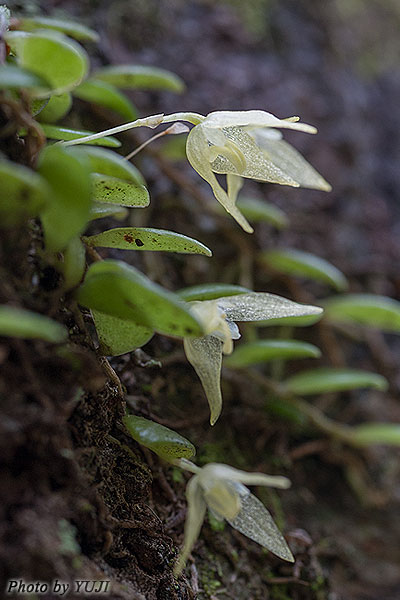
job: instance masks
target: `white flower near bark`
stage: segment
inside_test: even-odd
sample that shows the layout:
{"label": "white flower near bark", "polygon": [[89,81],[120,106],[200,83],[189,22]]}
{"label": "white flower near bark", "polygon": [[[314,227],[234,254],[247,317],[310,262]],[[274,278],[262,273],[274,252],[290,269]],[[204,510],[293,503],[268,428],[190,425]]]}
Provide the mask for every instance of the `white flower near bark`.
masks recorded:
{"label": "white flower near bark", "polygon": [[293,556],[286,542],[265,506],[249,490],[244,484],[268,486],[285,489],[290,486],[290,482],[286,477],[278,476],[271,476],[260,473],[248,473],[223,464],[213,463],[208,464],[201,469],[189,461],[182,459],[175,464],[195,473],[188,483],[186,491],[188,507],[184,533],[184,543],[182,551],[175,568],[175,575],[180,574],[193,547],[199,535],[204,519],[207,507],[217,520],[226,520],[231,526],[284,560],[294,562]]}
{"label": "white flower near bark", "polygon": [[197,318],[201,321],[206,335],[199,338],[184,338],[184,348],[187,359],[194,368],[203,386],[210,408],[210,424],[215,424],[221,412],[222,406],[222,397],[220,384],[222,361],[223,354],[230,354],[233,350],[233,340],[240,338],[240,333],[235,321],[261,321],[274,318],[293,317],[319,314],[323,311],[319,307],[299,304],[282,297],[268,293],[253,292],[232,296],[224,297],[212,300],[190,302],[191,308]]}
{"label": "white flower near bark", "polygon": [[[188,136],[186,145],[187,157],[192,166],[210,185],[216,198],[221,204],[247,232],[253,232],[252,228],[236,206],[237,196],[243,184],[243,178],[247,178],[296,187],[307,187],[326,191],[330,191],[331,187],[325,180],[291,145],[282,140],[282,136],[277,128],[291,129],[313,134],[317,132],[315,127],[300,122],[298,117],[280,119],[269,113],[258,109],[248,111],[219,111],[208,114],[201,122],[193,127]],[[227,190],[225,191],[216,178],[215,173],[227,175]]]}

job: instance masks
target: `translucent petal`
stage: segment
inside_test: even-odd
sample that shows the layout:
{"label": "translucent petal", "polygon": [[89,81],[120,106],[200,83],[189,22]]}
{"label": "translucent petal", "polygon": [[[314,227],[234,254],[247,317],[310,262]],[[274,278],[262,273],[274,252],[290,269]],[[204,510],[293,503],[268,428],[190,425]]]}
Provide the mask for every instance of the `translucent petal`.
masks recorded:
{"label": "translucent petal", "polygon": [[239,329],[236,323],[235,323],[231,321],[227,321],[228,326],[230,330],[231,338],[232,340],[236,340],[240,338],[241,336]]}
{"label": "translucent petal", "polygon": [[213,336],[209,335],[201,338],[184,338],[184,348],[187,359],[194,368],[199,377],[207,397],[210,409],[210,422],[213,426],[220,415],[222,406],[222,398],[220,386],[220,382],[222,359],[222,353],[223,341]]}
{"label": "translucent petal", "polygon": [[226,192],[219,184],[211,168],[209,148],[208,142],[201,125],[197,125],[191,130],[188,136],[186,146],[187,157],[191,165],[203,179],[207,181],[211,187],[216,198],[226,210],[241,226],[244,230],[250,233],[254,231],[248,222],[236,207]]}
{"label": "translucent petal", "polygon": [[203,467],[199,476],[202,487],[207,489],[208,485],[206,481],[223,480],[234,482],[239,482],[243,484],[254,485],[260,485],[285,489],[290,487],[290,480],[282,476],[272,476],[261,473],[251,473],[234,468],[224,464],[216,463],[210,463]]}
{"label": "translucent petal", "polygon": [[233,163],[229,160],[227,156],[220,155],[212,162],[211,167],[214,172],[222,174],[233,174],[252,179],[296,187],[299,187],[298,182],[266,158],[265,154],[257,145],[252,136],[243,129],[239,127],[227,127],[223,130],[226,137],[236,144],[246,159],[246,168],[239,171]]}
{"label": "translucent petal", "polygon": [[[197,319],[202,323],[203,327],[204,333],[208,335],[212,335],[218,338],[223,342],[223,346],[222,350],[224,354],[231,354],[233,350],[233,346],[232,339],[238,339],[238,337],[233,338],[231,325],[227,322],[223,311],[215,300],[211,300],[209,301],[194,301],[190,303],[192,311],[194,312]],[[234,335],[240,334],[237,329],[233,328]]]}
{"label": "translucent petal", "polygon": [[237,516],[240,510],[241,504],[239,493],[235,487],[226,482],[218,480],[208,489],[202,492],[207,505],[218,518],[233,519]]}
{"label": "translucent petal", "polygon": [[258,292],[254,292],[247,294],[241,294],[236,296],[224,297],[217,300],[218,304],[223,310],[226,315],[228,321],[257,321],[275,318],[301,316],[319,314],[322,312],[322,308],[314,306],[299,304],[287,299],[273,294]]}
{"label": "translucent petal", "polygon": [[270,137],[271,130],[265,129],[258,129],[251,132],[251,136],[255,139],[257,146],[263,150],[266,158],[297,182],[303,187],[328,191],[332,189],[330,185],[303,157],[296,149],[284,140],[274,139]]}
{"label": "translucent petal", "polygon": [[239,486],[238,489],[241,500],[241,508],[237,516],[233,519],[227,519],[230,525],[251,539],[269,550],[274,554],[287,561],[294,562],[293,556],[284,538],[273,521],[272,517],[263,504],[243,486]]}
{"label": "translucent petal", "polygon": [[236,205],[237,198],[239,193],[243,186],[244,182],[242,177],[234,174],[227,174],[227,190],[228,196],[233,204]]}
{"label": "translucent petal", "polygon": [[282,120],[267,112],[259,110],[251,110],[249,111],[218,111],[209,113],[203,123],[207,128],[238,127],[248,126],[265,127],[288,128],[310,133],[317,133],[317,129],[313,126],[286,119]]}
{"label": "translucent petal", "polygon": [[177,577],[181,572],[192,549],[199,535],[202,524],[204,520],[206,509],[206,504],[198,480],[198,476],[196,475],[190,479],[186,489],[186,495],[188,504],[188,508],[186,517],[184,533],[184,546],[174,569],[174,573]]}

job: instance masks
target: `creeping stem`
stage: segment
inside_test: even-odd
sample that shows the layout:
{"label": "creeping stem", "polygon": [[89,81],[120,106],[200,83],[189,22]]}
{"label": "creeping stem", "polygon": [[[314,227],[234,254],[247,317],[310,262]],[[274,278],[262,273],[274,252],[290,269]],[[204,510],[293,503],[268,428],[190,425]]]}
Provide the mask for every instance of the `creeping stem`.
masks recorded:
{"label": "creeping stem", "polygon": [[184,112],[170,114],[168,115],[158,114],[143,118],[108,129],[103,131],[76,139],[62,142],[63,146],[70,146],[89,142],[109,135],[113,135],[119,133],[138,127],[146,127],[155,128],[161,124],[179,121],[185,121],[197,125],[206,118],[204,116],[196,113]]}

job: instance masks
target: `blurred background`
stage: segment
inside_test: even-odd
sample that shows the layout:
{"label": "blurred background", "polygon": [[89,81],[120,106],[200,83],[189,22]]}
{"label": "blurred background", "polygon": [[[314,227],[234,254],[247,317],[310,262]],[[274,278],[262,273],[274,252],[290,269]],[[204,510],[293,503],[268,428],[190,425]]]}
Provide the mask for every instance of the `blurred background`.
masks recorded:
{"label": "blurred background", "polygon": [[[396,0],[98,0],[27,1],[8,5],[26,14],[72,15],[99,32],[101,43],[88,49],[95,66],[111,63],[133,63],[162,67],[177,73],[188,86],[183,94],[137,91],[129,93],[141,115],[182,111],[206,113],[216,110],[264,109],[281,118],[296,115],[319,129],[317,137],[291,131],[284,135],[331,184],[334,190],[329,193],[247,182],[242,194],[264,199],[282,209],[289,218],[289,227],[279,232],[264,223],[257,226],[254,236],[245,235],[224,213],[216,214],[210,191],[184,160],[182,136],[156,143],[138,160],[151,189],[152,203],[134,224],[170,228],[201,240],[213,249],[213,261],[200,257],[136,257],[150,276],[171,289],[207,281],[227,281],[282,294],[299,301],[315,302],[329,294],[323,286],[278,276],[260,266],[256,257],[261,250],[284,245],[311,252],[330,261],[348,276],[351,292],[366,292],[400,298],[400,60],[400,3]],[[322,443],[309,448],[302,432],[271,411],[268,425],[261,430],[255,406],[241,407],[236,396],[246,405],[246,391],[227,380],[223,387],[227,403],[219,429],[209,430],[206,423],[189,425],[184,433],[200,448],[199,461],[219,460],[251,469],[287,468],[294,488],[284,496],[284,507],[271,491],[265,499],[292,534],[288,536],[298,556],[302,556],[302,571],[295,576],[303,582],[292,585],[291,574],[269,573],[270,585],[265,587],[261,552],[253,559],[260,570],[247,579],[250,598],[393,600],[400,598],[399,450],[376,448],[360,453]],[[317,339],[328,364],[365,368],[385,374],[391,385],[387,395],[371,392],[332,397],[318,405],[333,417],[349,424],[379,419],[400,422],[398,357],[400,348],[399,338],[374,333],[359,342],[340,337]],[[173,383],[158,379],[151,389],[153,413],[178,418],[162,399]],[[186,366],[171,364],[171,376],[192,387],[195,376]],[[175,349],[173,341],[153,342],[147,350],[151,355]],[[81,125],[98,128],[99,118],[81,109]],[[235,599],[234,584],[226,592],[213,597]],[[304,332],[301,338],[315,341],[316,334]],[[210,546],[215,542],[206,528],[205,538]],[[118,122],[104,115],[105,127]],[[257,440],[252,458],[245,451]],[[150,136],[140,132],[138,142]],[[116,359],[114,367],[125,366]],[[248,423],[243,429],[243,413]]]}

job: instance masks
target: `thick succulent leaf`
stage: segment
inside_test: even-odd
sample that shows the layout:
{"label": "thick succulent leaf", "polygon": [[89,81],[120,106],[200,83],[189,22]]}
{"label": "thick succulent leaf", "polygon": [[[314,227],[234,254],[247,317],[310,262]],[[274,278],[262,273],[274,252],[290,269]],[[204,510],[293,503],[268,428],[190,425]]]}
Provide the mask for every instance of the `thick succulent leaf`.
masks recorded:
{"label": "thick succulent leaf", "polygon": [[200,242],[184,235],[169,231],[150,228],[140,228],[125,227],[121,228],[114,228],[89,237],[85,238],[85,242],[90,246],[137,250],[165,251],[189,254],[200,254],[208,256],[212,255],[212,251]]}
{"label": "thick succulent leaf", "polygon": [[387,390],[388,382],[384,377],[378,374],[361,370],[341,368],[322,368],[303,371],[287,379],[283,384],[285,390],[291,393],[302,395],[308,395],[351,390],[361,388],[372,388],[383,391]]}
{"label": "thick succulent leaf", "polygon": [[7,336],[28,339],[40,339],[51,342],[58,343],[65,341],[68,336],[66,328],[59,323],[45,316],[31,311],[10,306],[0,306],[0,336]]}
{"label": "thick succulent leaf", "polygon": [[[223,129],[224,138],[232,143],[242,154],[245,158],[245,165],[240,169],[225,154],[220,154],[211,164],[212,171],[221,174],[234,174],[243,177],[261,181],[299,187],[298,182],[294,180],[291,176],[266,159],[264,152],[257,146],[253,138],[244,130],[240,128],[231,127],[227,127]],[[205,129],[202,123],[199,127]]]}
{"label": "thick succulent leaf", "polygon": [[99,37],[97,33],[83,24],[67,20],[41,16],[37,16],[33,17],[23,17],[18,20],[18,28],[24,31],[31,31],[47,29],[58,31],[63,33],[78,40],[98,41]]}
{"label": "thick succulent leaf", "polygon": [[188,506],[184,531],[184,545],[181,553],[175,566],[174,573],[177,577],[182,571],[194,545],[199,535],[204,519],[206,511],[206,504],[196,475],[190,479],[186,489],[186,495]]}
{"label": "thick succulent leaf", "polygon": [[349,294],[329,299],[323,302],[326,317],[331,322],[359,324],[381,329],[387,332],[400,333],[400,302],[385,296],[369,294]]}
{"label": "thick succulent leaf", "polygon": [[244,197],[238,199],[237,204],[238,207],[245,217],[252,223],[263,222],[269,223],[278,229],[282,229],[288,227],[289,221],[285,213],[275,206],[257,198],[252,198]]}
{"label": "thick succulent leaf", "polygon": [[0,66],[0,89],[10,89],[17,90],[22,89],[33,90],[34,93],[43,93],[45,94],[50,92],[50,84],[42,77],[30,71],[14,65],[5,64],[5,65]]}
{"label": "thick succulent leaf", "polygon": [[290,119],[280,119],[267,112],[259,110],[251,110],[247,111],[216,111],[208,114],[204,122],[207,127],[212,128],[237,127],[262,127],[285,128],[311,133],[316,133],[317,131],[315,127],[299,122],[297,117],[292,117]]}
{"label": "thick succulent leaf", "polygon": [[224,364],[229,367],[236,368],[242,368],[274,360],[286,360],[304,358],[317,358],[321,356],[320,350],[315,346],[305,342],[294,340],[286,340],[281,339],[277,340],[260,340],[244,344],[235,349],[234,353],[225,359]]}
{"label": "thick succulent leaf", "polygon": [[237,486],[241,497],[241,508],[239,514],[233,519],[228,521],[230,525],[249,538],[256,542],[284,560],[290,562],[294,562],[294,558],[284,538],[275,524],[269,512],[262,503],[243,486]]}
{"label": "thick succulent leaf", "polygon": [[231,296],[251,292],[251,290],[242,286],[219,283],[211,283],[207,284],[201,284],[180,289],[177,293],[183,300],[190,301],[199,301],[215,299],[226,296]]}
{"label": "thick succulent leaf", "polygon": [[91,208],[90,216],[90,220],[94,220],[110,216],[119,220],[123,220],[128,214],[128,210],[127,208],[116,205],[101,203],[94,202]]}
{"label": "thick succulent leaf", "polygon": [[[16,55],[18,64],[22,67],[44,78],[50,85],[54,94],[60,94],[68,91],[79,84],[86,75],[88,67],[88,56],[81,46],[69,38],[54,31],[42,31],[38,33],[30,33],[19,31],[9,31],[5,37],[7,42]],[[48,95],[39,93],[38,97]]]}
{"label": "thick succulent leaf", "polygon": [[191,442],[176,432],[160,424],[145,418],[133,415],[126,415],[122,420],[126,428],[133,439],[142,445],[148,448],[164,459],[168,461],[175,459],[184,458],[188,459],[194,456],[196,452],[195,448]]}
{"label": "thick succulent leaf", "polygon": [[314,306],[299,304],[285,298],[273,294],[257,292],[233,296],[225,297],[218,299],[218,305],[223,309],[226,316],[229,321],[260,321],[285,317],[292,317],[312,315],[318,315],[322,313],[322,308]]}
{"label": "thick succulent leaf", "polygon": [[93,310],[92,314],[98,337],[100,354],[107,356],[117,356],[128,353],[143,346],[152,338],[154,333],[153,329],[138,324],[130,320],[122,319]]}
{"label": "thick succulent leaf", "polygon": [[7,160],[0,160],[0,170],[1,188],[2,192],[0,196],[0,227],[7,227],[12,226],[25,220],[30,217],[37,216],[44,207],[50,198],[50,190],[45,179],[30,169]]}
{"label": "thick succulent leaf", "polygon": [[[51,139],[67,141],[70,140],[77,140],[91,134],[92,132],[84,130],[79,130],[62,127],[49,124],[41,123],[41,126],[47,138]],[[111,136],[106,137],[101,137],[86,143],[94,145],[105,146],[116,148],[121,146],[121,143],[115,138]]]}
{"label": "thick succulent leaf", "polygon": [[131,101],[114,86],[104,81],[94,79],[90,79],[85,81],[75,88],[73,94],[80,99],[106,108],[112,110],[121,115],[125,119],[134,121],[137,117],[137,110]]}
{"label": "thick succulent leaf", "polygon": [[145,185],[145,181],[139,170],[131,163],[115,152],[99,147],[85,146],[83,150],[88,158],[93,172],[99,173],[126,180],[139,185]]}
{"label": "thick succulent leaf", "polygon": [[331,191],[331,186],[304,158],[292,145],[283,140],[275,139],[269,135],[270,131],[267,129],[253,130],[251,134],[259,148],[265,152],[266,159],[270,161],[282,171],[287,174],[302,187],[327,191]]}
{"label": "thick succulent leaf", "polygon": [[41,215],[44,232],[46,247],[53,252],[63,250],[72,239],[83,231],[89,219],[91,206],[91,187],[89,166],[86,161],[83,153],[75,149],[69,150],[57,145],[46,147],[39,157],[39,172],[46,180],[51,190],[51,200]]}
{"label": "thick succulent leaf", "polygon": [[351,428],[352,441],[361,445],[371,445],[376,444],[400,446],[400,424],[396,423],[368,423]]}
{"label": "thick succulent leaf", "polygon": [[188,360],[195,370],[201,382],[209,404],[210,410],[210,422],[213,426],[220,415],[222,407],[222,398],[220,384],[222,360],[222,354],[223,342],[215,336],[209,335],[199,338],[184,338],[184,348],[186,356]]}
{"label": "thick succulent leaf", "polygon": [[109,83],[117,87],[129,89],[166,90],[178,93],[183,92],[185,86],[183,82],[177,75],[166,70],[150,66],[128,65],[116,65],[102,68],[95,72],[95,78]]}
{"label": "thick succulent leaf", "polygon": [[38,120],[47,123],[53,123],[63,118],[69,111],[72,105],[72,98],[70,93],[66,92],[66,93],[58,95],[52,95],[44,107],[40,112],[38,116]]}
{"label": "thick succulent leaf", "polygon": [[130,320],[161,333],[182,337],[199,336],[203,334],[202,326],[192,314],[189,306],[172,293],[151,281],[139,271],[123,262],[111,260],[106,260],[90,265],[84,282],[77,292],[78,301],[89,308],[124,319]]}
{"label": "thick succulent leaf", "polygon": [[[187,138],[186,149],[188,161],[201,177],[207,181],[211,187],[216,198],[226,210],[241,226],[247,233],[252,233],[253,229],[237,208],[223,188],[219,184],[213,172],[209,158],[209,148],[207,139],[200,125],[193,127]],[[238,172],[233,171],[235,175]]]}
{"label": "thick succulent leaf", "polygon": [[264,251],[261,255],[261,260],[269,266],[283,273],[308,278],[326,283],[338,291],[342,291],[348,288],[348,282],[342,272],[329,262],[313,254],[289,248],[290,249],[280,249]]}
{"label": "thick succulent leaf", "polygon": [[63,274],[64,282],[63,288],[66,290],[70,290],[79,285],[82,280],[83,279],[86,267],[86,250],[80,238],[78,236],[71,239],[63,253],[63,261],[61,264],[61,270]]}
{"label": "thick succulent leaf", "polygon": [[137,207],[147,207],[150,202],[149,194],[147,188],[143,185],[115,177],[110,176],[97,173],[91,173],[93,200],[97,202],[102,202],[116,204],[120,206]]}

